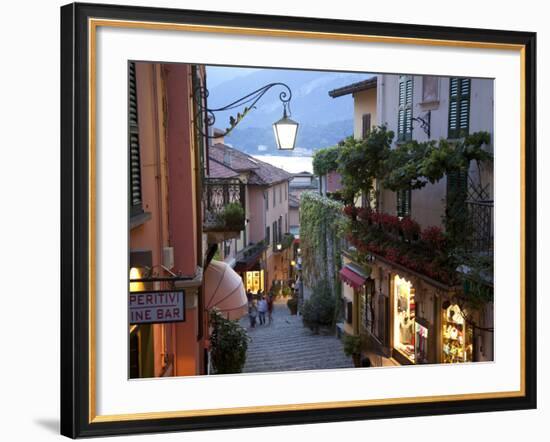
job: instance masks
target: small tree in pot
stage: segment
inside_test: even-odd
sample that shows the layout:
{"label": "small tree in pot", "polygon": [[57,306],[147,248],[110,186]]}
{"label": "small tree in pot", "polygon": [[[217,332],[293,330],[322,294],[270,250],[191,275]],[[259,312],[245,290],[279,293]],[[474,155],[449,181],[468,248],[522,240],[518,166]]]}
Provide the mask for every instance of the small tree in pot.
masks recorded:
{"label": "small tree in pot", "polygon": [[298,299],[294,296],[287,300],[287,305],[290,311],[291,316],[292,315],[296,315],[297,314],[298,306]]}
{"label": "small tree in pot", "polygon": [[216,374],[224,374],[241,373],[246,361],[246,356],[249,340],[246,330],[240,326],[238,322],[225,318],[219,310],[213,309],[210,313],[210,324],[212,328],[210,340],[210,353],[213,367]]}
{"label": "small tree in pot", "polygon": [[327,280],[321,280],[316,285],[310,298],[304,302],[301,312],[304,325],[315,333],[319,333],[321,327],[329,327],[333,325],[334,318],[335,302],[334,296],[331,293]]}
{"label": "small tree in pot", "polygon": [[350,335],[345,334],[343,338],[344,352],[348,357],[352,357],[353,361],[355,367],[361,367],[361,350],[362,344],[360,336]]}

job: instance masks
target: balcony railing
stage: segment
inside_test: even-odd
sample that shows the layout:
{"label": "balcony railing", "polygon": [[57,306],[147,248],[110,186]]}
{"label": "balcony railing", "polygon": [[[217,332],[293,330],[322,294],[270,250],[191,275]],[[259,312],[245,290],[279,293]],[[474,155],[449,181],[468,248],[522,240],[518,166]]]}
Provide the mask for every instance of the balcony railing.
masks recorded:
{"label": "balcony railing", "polygon": [[470,223],[469,230],[470,232],[467,245],[469,250],[473,252],[491,252],[493,249],[493,200],[470,200],[466,202],[467,206],[469,223]]}
{"label": "balcony railing", "polygon": [[203,181],[203,232],[239,232],[245,229],[245,186],[239,179],[205,178]]}

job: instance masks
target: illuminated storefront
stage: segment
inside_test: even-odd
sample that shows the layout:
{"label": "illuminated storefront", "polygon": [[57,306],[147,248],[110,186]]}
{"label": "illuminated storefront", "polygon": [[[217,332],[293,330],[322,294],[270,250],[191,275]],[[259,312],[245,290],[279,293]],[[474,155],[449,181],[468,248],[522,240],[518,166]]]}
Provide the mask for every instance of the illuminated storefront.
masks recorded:
{"label": "illuminated storefront", "polygon": [[473,350],[473,330],[465,321],[463,313],[458,305],[452,304],[443,309],[442,328],[442,363],[452,363],[471,362]]}
{"label": "illuminated storefront", "polygon": [[245,287],[246,291],[249,291],[255,294],[257,294],[259,290],[264,291],[264,270],[257,270],[253,271],[248,271],[244,272],[243,278],[245,283]]}
{"label": "illuminated storefront", "polygon": [[417,331],[415,324],[416,311],[415,310],[415,290],[411,283],[398,275],[395,275],[393,280],[394,314],[393,327],[394,325],[393,334],[394,349],[411,363],[415,363],[415,339]]}

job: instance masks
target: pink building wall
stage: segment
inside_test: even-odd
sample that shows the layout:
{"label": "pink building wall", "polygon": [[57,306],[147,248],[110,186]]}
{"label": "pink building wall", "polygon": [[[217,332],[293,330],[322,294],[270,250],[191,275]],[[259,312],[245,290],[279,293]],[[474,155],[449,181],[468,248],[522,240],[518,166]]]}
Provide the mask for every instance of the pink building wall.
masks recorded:
{"label": "pink building wall", "polygon": [[167,121],[167,160],[169,176],[169,218],[170,240],[174,247],[174,262],[175,270],[185,275],[194,275],[197,264],[196,227],[196,210],[195,187],[193,168],[193,152],[191,146],[191,134],[189,124],[182,124],[191,120],[189,105],[189,66],[184,64],[169,64],[164,66],[164,70],[167,106],[168,110]]}
{"label": "pink building wall", "polygon": [[[139,128],[142,195],[143,210],[151,214],[151,218],[142,224],[132,229],[130,233],[130,250],[146,250],[151,251],[153,267],[157,267],[162,264],[163,254],[163,248],[169,245],[168,223],[166,199],[167,191],[167,172],[162,163],[162,158],[165,154],[164,133],[159,127],[162,117],[156,104],[158,99],[156,88],[161,82],[160,69],[158,65],[146,63],[136,63],[136,75]],[[151,326],[153,330],[153,376],[162,376],[165,365],[161,355],[166,351],[165,346],[175,352],[174,340],[175,330],[173,324],[156,324]],[[143,287],[143,290],[155,289],[159,287]],[[164,343],[162,338],[164,333]]]}
{"label": "pink building wall", "polygon": [[[130,250],[151,250],[154,273],[161,273],[164,247],[174,247],[174,270],[190,277],[195,274],[197,265],[201,264],[198,241],[201,230],[197,224],[197,165],[191,125],[192,103],[190,93],[191,67],[187,65],[173,64],[136,63],[136,77],[138,105],[143,209],[152,217],[130,231]],[[202,353],[205,343],[203,339],[198,339],[198,329],[199,311],[200,286],[186,289],[186,321],[181,323],[152,325],[153,334],[152,341],[153,375],[196,375],[204,372]],[[167,366],[164,358],[165,354],[174,356],[173,364]],[[158,283],[150,283],[145,289],[163,289]]]}
{"label": "pink building wall", "polygon": [[[288,258],[286,253],[273,253],[273,222],[277,221],[281,217],[282,222],[281,233],[284,235],[288,230],[288,225],[285,231],[285,219],[288,219],[289,206],[288,197],[288,180],[269,187],[267,191],[269,195],[268,209],[265,213],[265,226],[270,226],[270,245],[266,251],[266,268],[267,274],[265,275],[266,289],[269,290],[274,279],[284,279],[286,270],[288,275]],[[276,201],[275,207],[273,206],[274,188]]]}
{"label": "pink building wall", "polygon": [[[195,153],[192,149],[190,121],[191,121],[190,66],[183,64],[168,64],[163,66],[166,103],[167,158],[169,177],[169,192],[168,196],[170,243],[174,249],[174,270],[185,275],[194,275],[199,261],[197,254],[196,195],[196,187],[194,171],[194,157]],[[200,372],[202,348],[202,342],[197,339],[198,317],[199,313],[197,305],[189,299],[186,300],[186,322],[176,324],[176,375],[194,375]],[[198,294],[188,292],[186,298],[194,297]]]}
{"label": "pink building wall", "polygon": [[248,207],[249,211],[247,215],[248,221],[248,242],[256,243],[265,239],[265,211],[264,188],[257,186],[247,186]]}

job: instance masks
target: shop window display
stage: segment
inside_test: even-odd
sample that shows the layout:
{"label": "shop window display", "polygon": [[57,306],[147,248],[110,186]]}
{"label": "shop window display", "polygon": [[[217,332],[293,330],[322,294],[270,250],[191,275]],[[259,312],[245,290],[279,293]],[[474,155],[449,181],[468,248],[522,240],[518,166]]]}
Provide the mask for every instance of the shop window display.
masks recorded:
{"label": "shop window display", "polygon": [[264,282],[264,273],[263,269],[258,271],[250,271],[246,272],[245,280],[246,286],[246,290],[256,294],[261,290],[263,290]]}
{"label": "shop window display", "polygon": [[442,325],[443,363],[453,363],[472,362],[473,338],[473,329],[467,325],[459,305],[453,304],[444,310]]}
{"label": "shop window display", "polygon": [[415,362],[415,339],[416,335],[415,322],[415,291],[410,282],[396,275],[394,279],[394,347],[408,359],[412,362]]}

